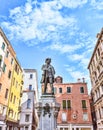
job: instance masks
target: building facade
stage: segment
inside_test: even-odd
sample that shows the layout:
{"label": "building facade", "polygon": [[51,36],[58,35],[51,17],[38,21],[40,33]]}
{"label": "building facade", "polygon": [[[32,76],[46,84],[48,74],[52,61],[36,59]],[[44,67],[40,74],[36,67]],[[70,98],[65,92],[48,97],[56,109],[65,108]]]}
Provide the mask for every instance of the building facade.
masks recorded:
{"label": "building facade", "polygon": [[38,93],[37,78],[37,73],[35,69],[24,69],[24,82],[23,91],[24,89],[23,93],[21,105],[20,121],[20,130],[36,130],[38,120],[37,115],[35,108],[35,105],[38,100]]}
{"label": "building facade", "polygon": [[62,77],[58,76],[55,80],[54,87],[54,91],[57,102],[61,104],[60,111],[59,111],[57,123],[58,123],[58,130],[93,130],[91,115],[90,107],[89,96],[87,90],[87,82],[86,84],[83,78],[83,81],[78,80],[78,82],[74,83],[63,83],[63,81]]}
{"label": "building facade", "polygon": [[19,128],[20,112],[21,106],[20,108],[21,102],[22,93],[23,83],[23,72],[21,67],[18,61],[16,60],[18,59],[14,59],[14,67],[12,76],[12,80],[10,90],[10,94],[8,102],[8,106],[7,110],[6,121],[7,129],[10,130],[14,129],[15,130]]}
{"label": "building facade", "polygon": [[10,93],[11,82],[12,78],[13,68],[14,65],[13,62],[12,62],[16,55],[15,52],[12,47],[10,43],[4,33],[0,27],[0,129],[3,129],[4,130],[6,126],[6,118],[8,105],[8,101]]}
{"label": "building facade", "polygon": [[103,130],[103,27],[101,31],[101,32],[97,34],[97,42],[91,58],[89,63],[88,67],[90,74],[90,76],[92,87],[91,93],[93,101],[92,106],[92,112],[94,125],[94,129],[97,130]]}

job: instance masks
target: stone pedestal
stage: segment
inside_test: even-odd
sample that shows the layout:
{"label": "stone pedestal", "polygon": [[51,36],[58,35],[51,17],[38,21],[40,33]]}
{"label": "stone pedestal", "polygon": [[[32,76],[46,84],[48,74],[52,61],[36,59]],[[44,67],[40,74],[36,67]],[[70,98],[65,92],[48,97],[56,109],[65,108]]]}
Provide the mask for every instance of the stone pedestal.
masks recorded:
{"label": "stone pedestal", "polygon": [[44,94],[46,95],[42,95],[40,100],[41,101],[37,103],[36,106],[37,111],[39,119],[39,122],[37,130],[57,130],[57,118],[60,107],[60,104],[57,103],[55,99],[55,96],[50,94]]}

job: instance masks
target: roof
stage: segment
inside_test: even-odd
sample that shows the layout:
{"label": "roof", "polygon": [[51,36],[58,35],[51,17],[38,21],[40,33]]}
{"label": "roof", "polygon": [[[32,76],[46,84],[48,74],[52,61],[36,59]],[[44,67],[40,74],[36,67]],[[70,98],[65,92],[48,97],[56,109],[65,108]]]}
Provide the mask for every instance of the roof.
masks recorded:
{"label": "roof", "polygon": [[36,72],[36,69],[24,69],[25,72]]}

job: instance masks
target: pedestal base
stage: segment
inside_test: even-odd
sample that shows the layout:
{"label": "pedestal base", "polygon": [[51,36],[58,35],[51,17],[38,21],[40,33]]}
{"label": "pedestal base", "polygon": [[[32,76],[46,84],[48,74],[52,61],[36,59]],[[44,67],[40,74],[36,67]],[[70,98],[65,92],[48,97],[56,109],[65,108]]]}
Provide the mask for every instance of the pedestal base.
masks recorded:
{"label": "pedestal base", "polygon": [[56,130],[57,125],[56,121],[57,123],[57,116],[60,108],[60,104],[57,103],[54,95],[45,94],[41,96],[40,102],[36,104],[36,108],[38,113],[39,121],[38,130]]}

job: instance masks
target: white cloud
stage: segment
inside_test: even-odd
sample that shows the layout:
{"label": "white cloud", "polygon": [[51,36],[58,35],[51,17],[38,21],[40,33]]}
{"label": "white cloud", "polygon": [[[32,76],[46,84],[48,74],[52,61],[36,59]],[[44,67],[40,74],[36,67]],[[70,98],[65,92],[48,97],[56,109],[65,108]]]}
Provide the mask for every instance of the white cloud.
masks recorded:
{"label": "white cloud", "polygon": [[65,69],[69,72],[69,73],[71,77],[75,80],[78,80],[76,79],[86,77],[86,73],[85,75],[84,72],[83,72],[76,70],[76,68],[69,66]]}
{"label": "white cloud", "polygon": [[58,51],[61,53],[70,53],[75,51],[81,47],[82,46],[76,45],[71,45],[68,43],[69,44],[56,43],[54,44],[52,44],[45,48],[45,49],[49,49],[53,50]]}
{"label": "white cloud", "polygon": [[[32,1],[25,3],[25,6],[17,7],[11,10],[10,11],[10,15],[9,17],[11,22],[6,21],[1,23],[1,25],[7,29],[8,29],[9,33],[9,39],[13,39],[13,38],[25,41],[26,43],[26,41],[38,39],[38,44],[40,40],[41,41],[47,41],[52,40],[53,42],[57,42],[57,37],[59,33],[59,37],[63,37],[63,31],[67,32],[68,31],[67,28],[69,28],[69,31],[70,35],[73,35],[75,32],[77,24],[77,22],[75,18],[71,16],[70,17],[66,17],[64,18],[58,10],[59,7],[60,9],[60,5],[57,4],[59,4],[58,1],[46,2],[42,2],[39,8],[33,8],[33,4],[35,4],[30,2]],[[59,41],[59,38],[58,39]],[[29,42],[28,43],[29,45]],[[35,45],[35,42],[34,43]]]}
{"label": "white cloud", "polygon": [[87,0],[60,0],[60,2],[62,5],[63,6],[70,8],[76,8],[85,4],[89,1]]}
{"label": "white cloud", "polygon": [[103,10],[103,1],[102,0],[98,0],[98,2],[95,1],[97,0],[91,0],[91,5],[92,5],[94,9]]}

